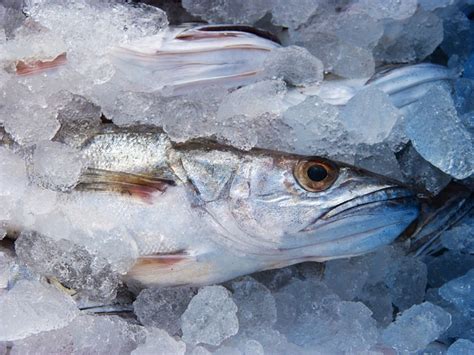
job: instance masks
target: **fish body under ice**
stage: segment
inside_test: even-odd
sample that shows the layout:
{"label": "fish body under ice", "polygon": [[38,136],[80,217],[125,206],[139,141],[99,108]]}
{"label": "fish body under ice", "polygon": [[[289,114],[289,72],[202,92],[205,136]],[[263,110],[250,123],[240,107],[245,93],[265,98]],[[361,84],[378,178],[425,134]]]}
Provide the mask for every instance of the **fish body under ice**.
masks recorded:
{"label": "fish body under ice", "polygon": [[[165,134],[148,127],[120,129],[111,126],[90,138],[82,147],[82,154],[88,162],[88,168],[73,191],[62,194],[60,203],[62,212],[74,229],[99,227],[107,230],[107,221],[113,220],[125,228],[134,225],[134,229],[127,232],[135,238],[139,259],[126,276],[127,281],[147,285],[199,285],[215,283],[260,270],[275,268],[310,260],[321,261],[366,253],[391,242],[418,216],[419,202],[412,191],[394,181],[342,164],[315,157],[305,157],[262,150],[242,151],[209,143],[173,144]],[[100,209],[93,209],[97,199],[102,200]],[[144,222],[137,227],[137,220]]]}

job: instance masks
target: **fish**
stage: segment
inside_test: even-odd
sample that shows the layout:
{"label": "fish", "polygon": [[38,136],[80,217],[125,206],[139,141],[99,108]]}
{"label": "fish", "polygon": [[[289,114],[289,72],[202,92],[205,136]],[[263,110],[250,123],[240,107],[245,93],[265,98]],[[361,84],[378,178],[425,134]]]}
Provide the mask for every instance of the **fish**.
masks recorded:
{"label": "fish", "polygon": [[[93,224],[98,213],[87,214],[92,204],[66,206],[77,198],[109,197],[111,206],[125,200],[130,204],[124,208],[123,224],[127,223],[127,213],[133,218],[143,218],[143,224],[153,224],[154,235],[149,235],[150,227],[143,236],[138,229],[132,232],[137,243],[138,260],[123,278],[127,283],[143,287],[189,285],[197,286],[223,282],[239,276],[263,270],[278,268],[307,261],[322,261],[359,255],[370,252],[393,241],[420,215],[420,201],[415,191],[396,181],[338,162],[319,157],[309,157],[259,149],[244,151],[211,142],[197,141],[185,143],[174,143],[161,131],[155,127],[142,126],[122,128],[111,125],[88,139],[81,147],[81,155],[89,162],[76,187],[62,197],[64,210],[75,209],[69,217],[70,223],[74,224],[74,218],[85,218],[85,224]],[[130,212],[135,208],[140,208],[137,214]]]}
{"label": "fish", "polygon": [[[265,74],[265,61],[271,52],[282,47],[278,38],[269,32],[246,25],[206,25],[189,23],[177,26],[170,26],[157,34],[111,47],[106,55],[116,68],[118,79],[127,81],[141,92],[165,91],[170,95],[181,95],[209,87],[216,86],[230,90],[254,83],[267,78]],[[338,106],[344,106],[357,92],[370,87],[374,87],[386,93],[396,107],[403,108],[416,101],[426,94],[435,82],[454,80],[460,76],[455,70],[441,65],[430,63],[390,65],[378,67],[373,75],[369,77],[353,79],[346,79],[327,73],[323,81],[296,87],[289,87],[284,99],[285,109],[302,102],[309,96],[317,96],[327,103]],[[58,52],[50,58],[19,58],[13,63],[3,65],[7,67],[13,67],[16,74],[20,76],[37,75],[46,71],[51,72],[68,65],[67,52]]]}

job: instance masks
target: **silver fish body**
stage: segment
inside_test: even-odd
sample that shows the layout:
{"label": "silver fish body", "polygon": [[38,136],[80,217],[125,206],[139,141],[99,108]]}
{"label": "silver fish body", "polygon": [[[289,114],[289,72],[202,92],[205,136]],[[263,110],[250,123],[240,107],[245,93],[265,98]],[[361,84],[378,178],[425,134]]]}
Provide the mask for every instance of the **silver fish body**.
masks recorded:
{"label": "silver fish body", "polygon": [[313,157],[304,157],[261,150],[245,152],[222,146],[195,144],[175,145],[162,133],[151,130],[125,130],[113,128],[94,136],[83,146],[82,151],[89,162],[90,169],[85,173],[75,191],[69,194],[104,195],[119,199],[117,192],[129,192],[133,197],[124,197],[141,207],[143,218],[147,218],[146,209],[153,213],[161,205],[164,209],[149,218],[156,221],[156,236],[140,236],[137,230],[135,236],[139,246],[140,259],[127,275],[127,280],[145,285],[199,285],[225,281],[236,276],[311,260],[320,261],[363,254],[394,241],[419,214],[419,202],[412,191],[396,182],[349,166]]}

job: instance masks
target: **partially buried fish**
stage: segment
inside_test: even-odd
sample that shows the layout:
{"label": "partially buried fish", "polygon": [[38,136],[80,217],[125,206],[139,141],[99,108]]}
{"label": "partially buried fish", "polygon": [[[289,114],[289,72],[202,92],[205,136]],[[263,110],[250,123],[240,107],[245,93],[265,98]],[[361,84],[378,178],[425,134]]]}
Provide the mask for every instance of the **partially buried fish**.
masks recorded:
{"label": "partially buried fish", "polygon": [[[224,281],[237,276],[261,270],[281,267],[309,260],[321,261],[366,253],[391,242],[419,215],[419,203],[413,191],[391,180],[339,163],[316,157],[305,157],[260,150],[245,152],[217,145],[173,144],[165,134],[149,128],[123,129],[112,127],[94,136],[83,145],[82,152],[89,162],[89,168],[83,175],[78,186],[64,199],[74,199],[77,194],[112,196],[128,199],[139,205],[144,219],[146,209],[152,211],[161,203],[166,203],[165,213],[153,217],[158,221],[154,236],[141,236],[135,230],[140,258],[125,278],[144,285],[201,285]],[[167,196],[172,196],[172,203],[167,203]]]}
{"label": "partially buried fish", "polygon": [[[256,271],[281,267],[305,261],[321,261],[364,254],[393,241],[419,216],[420,202],[413,191],[397,182],[347,165],[317,157],[307,157],[256,149],[246,152],[210,143],[174,144],[162,131],[148,127],[129,127],[122,129],[111,125],[90,137],[80,148],[88,166],[75,190],[60,195],[61,216],[75,229],[99,227],[107,231],[109,218],[114,218],[126,228],[128,221],[135,220],[134,229],[129,231],[136,243],[138,260],[125,276],[127,282],[145,285],[201,285],[219,282]],[[280,45],[255,30],[232,26],[203,26],[191,29],[171,29],[157,42],[155,37],[111,52],[118,66],[131,73],[132,79],[139,73],[157,86],[149,89],[154,90],[169,86],[180,92],[208,85],[238,86],[259,80],[266,53]],[[326,80],[320,85],[289,90],[288,105],[299,103],[308,95],[318,95],[328,102],[337,105],[345,104],[359,89],[373,85],[388,93],[396,106],[403,107],[424,94],[426,83],[453,78],[453,73],[446,68],[430,64],[422,64],[380,72],[370,80]],[[34,61],[17,63],[17,73],[26,75],[68,64],[65,53],[50,62]],[[108,201],[94,210],[95,199]],[[135,224],[138,218],[144,226]]]}

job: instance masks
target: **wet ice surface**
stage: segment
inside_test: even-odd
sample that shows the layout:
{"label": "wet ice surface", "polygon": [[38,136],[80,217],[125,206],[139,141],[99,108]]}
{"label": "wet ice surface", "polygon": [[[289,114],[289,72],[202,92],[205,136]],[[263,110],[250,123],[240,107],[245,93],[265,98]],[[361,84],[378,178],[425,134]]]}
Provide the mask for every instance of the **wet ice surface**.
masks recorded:
{"label": "wet ice surface", "polygon": [[[125,198],[92,197],[77,192],[67,204],[64,196],[77,185],[89,162],[79,154],[80,146],[108,120],[123,127],[139,124],[160,126],[175,143],[203,137],[247,151],[255,147],[337,159],[416,186],[426,194],[437,195],[452,181],[472,189],[474,93],[474,33],[472,1],[428,0],[322,2],[271,0],[259,1],[183,0],[170,18],[194,18],[216,23],[257,25],[276,34],[284,46],[266,52],[258,59],[260,75],[224,88],[219,80],[203,87],[158,89],[150,80],[155,58],[146,55],[145,66],[117,66],[109,54],[113,48],[127,46],[152,35],[156,42],[168,28],[167,15],[157,7],[118,1],[27,1],[24,14],[18,1],[1,2],[0,8],[0,354],[70,353],[75,354],[247,354],[428,352],[437,349],[448,354],[467,354],[474,351],[473,301],[474,251],[472,214],[440,234],[437,254],[415,257],[402,242],[382,248],[372,254],[318,264],[311,263],[263,272],[229,281],[220,286],[135,289],[133,299],[123,298],[121,278],[150,245],[166,252],[179,250],[183,246],[164,243],[155,232],[177,233],[176,226],[183,225],[199,234],[206,232],[189,211],[173,208],[184,196],[168,194],[147,213]],[[420,97],[402,108],[394,97],[397,92],[379,90],[380,86],[359,89],[382,65],[415,63],[422,61],[446,64],[462,77],[447,83],[432,82],[411,91]],[[119,315],[104,315],[94,307],[104,304]],[[53,68],[34,73],[37,59]],[[333,79],[344,80],[344,86],[330,87]],[[14,244],[3,237],[18,237]]]}

